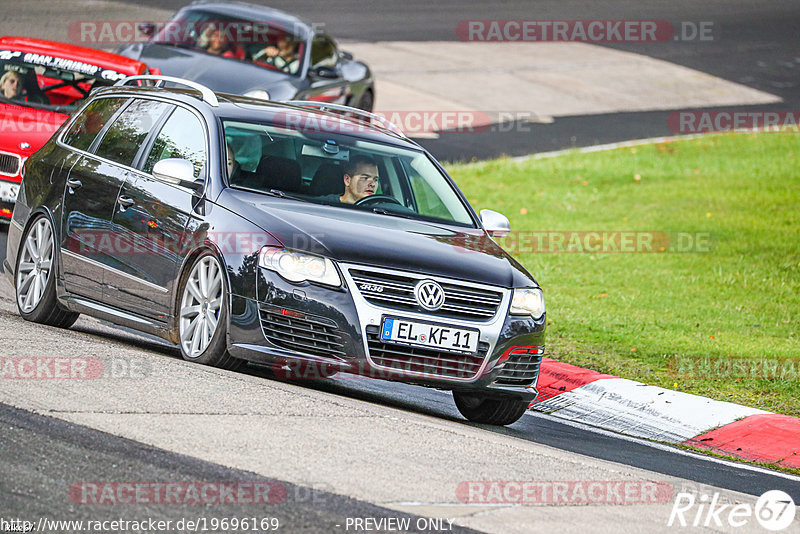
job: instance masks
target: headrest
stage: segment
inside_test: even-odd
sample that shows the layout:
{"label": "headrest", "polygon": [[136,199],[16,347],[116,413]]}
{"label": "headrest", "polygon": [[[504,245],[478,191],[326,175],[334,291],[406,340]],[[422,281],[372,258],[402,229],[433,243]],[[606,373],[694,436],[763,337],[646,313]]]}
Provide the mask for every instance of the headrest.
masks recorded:
{"label": "headrest", "polygon": [[344,189],[343,175],[344,173],[343,169],[340,165],[333,163],[325,162],[320,165],[313,177],[310,185],[309,194],[316,196],[322,196],[336,193],[341,194]]}
{"label": "headrest", "polygon": [[266,191],[274,189],[286,192],[300,192],[302,180],[300,165],[294,160],[277,156],[263,156],[260,161],[256,171],[258,187]]}

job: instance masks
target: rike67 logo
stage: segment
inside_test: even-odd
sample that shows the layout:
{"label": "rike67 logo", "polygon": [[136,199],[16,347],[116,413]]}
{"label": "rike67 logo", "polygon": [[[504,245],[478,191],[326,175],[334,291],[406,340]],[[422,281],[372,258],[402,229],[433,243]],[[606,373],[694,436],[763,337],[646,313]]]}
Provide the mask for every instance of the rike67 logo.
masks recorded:
{"label": "rike67 logo", "polygon": [[693,493],[682,492],[677,494],[667,525],[683,527],[749,527],[748,532],[753,526],[753,518],[762,527],[770,531],[781,531],[791,525],[795,518],[796,512],[795,504],[791,496],[780,490],[770,490],[760,496],[754,506],[748,503],[721,503],[720,494],[715,492],[711,498],[706,494],[700,494],[699,498]]}

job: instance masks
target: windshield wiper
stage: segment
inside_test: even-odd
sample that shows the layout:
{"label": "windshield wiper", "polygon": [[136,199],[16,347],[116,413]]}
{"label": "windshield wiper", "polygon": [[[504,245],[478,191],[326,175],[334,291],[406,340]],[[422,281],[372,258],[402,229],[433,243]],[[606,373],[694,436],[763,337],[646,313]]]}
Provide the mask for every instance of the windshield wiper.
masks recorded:
{"label": "windshield wiper", "polygon": [[307,200],[302,198],[291,195],[289,195],[284,192],[280,190],[275,189],[271,189],[267,191],[260,190],[258,191],[275,197],[288,199],[301,201],[306,202]]}
{"label": "windshield wiper", "polygon": [[391,211],[381,208],[372,208],[372,212],[374,213],[391,216],[409,219],[412,219],[413,217],[409,215],[397,212]]}

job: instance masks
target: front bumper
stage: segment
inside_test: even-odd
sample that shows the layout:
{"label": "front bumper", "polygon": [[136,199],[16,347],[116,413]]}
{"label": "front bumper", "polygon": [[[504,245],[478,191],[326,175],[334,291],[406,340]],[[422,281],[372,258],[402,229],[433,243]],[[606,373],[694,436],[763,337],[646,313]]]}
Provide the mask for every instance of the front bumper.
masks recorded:
{"label": "front bumper", "polygon": [[[233,295],[229,331],[229,349],[234,356],[251,361],[272,365],[279,375],[283,373],[294,378],[321,378],[333,370],[367,377],[416,384],[448,390],[481,392],[485,395],[512,396],[531,401],[535,397],[539,366],[544,350],[545,316],[537,320],[509,315],[511,290],[494,288],[502,297],[493,317],[482,320],[443,318],[434,314],[376,305],[364,299],[345,264],[343,271],[345,283],[341,289],[331,289],[307,283],[297,284],[287,282],[273,272],[259,269],[256,298]],[[477,355],[387,343],[380,340],[379,332],[383,318],[388,316],[423,322],[444,323],[456,327],[480,330],[480,342]],[[420,280],[432,278],[443,283],[478,285],[432,277],[419,276]],[[299,368],[296,362],[306,362]]]}

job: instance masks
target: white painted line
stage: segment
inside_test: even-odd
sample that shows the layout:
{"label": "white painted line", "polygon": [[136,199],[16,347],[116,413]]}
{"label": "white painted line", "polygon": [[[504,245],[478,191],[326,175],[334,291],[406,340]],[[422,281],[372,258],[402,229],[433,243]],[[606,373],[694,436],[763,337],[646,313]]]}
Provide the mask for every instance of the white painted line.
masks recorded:
{"label": "white painted line", "polygon": [[778,471],[747,463],[736,462],[702,453],[678,448],[674,446],[645,439],[626,435],[587,424],[582,422],[567,420],[557,416],[530,410],[526,415],[543,418],[582,430],[634,443],[679,455],[686,456],[731,467],[775,476],[789,480],[800,482],[800,476]]}
{"label": "white painted line", "polygon": [[699,138],[722,135],[728,132],[714,132],[710,133],[703,133],[649,138],[633,140],[583,147],[579,147],[548,152],[544,152],[511,158],[511,161],[518,162],[522,162],[530,160],[547,159],[575,153],[591,153],[630,147],[660,143],[669,143],[681,140],[689,140]]}
{"label": "white painted line", "polygon": [[682,442],[712,429],[750,415],[770,413],[761,410],[649,385],[622,378],[604,378],[533,405],[533,409],[573,421],[577,421],[630,435],[659,441]]}

